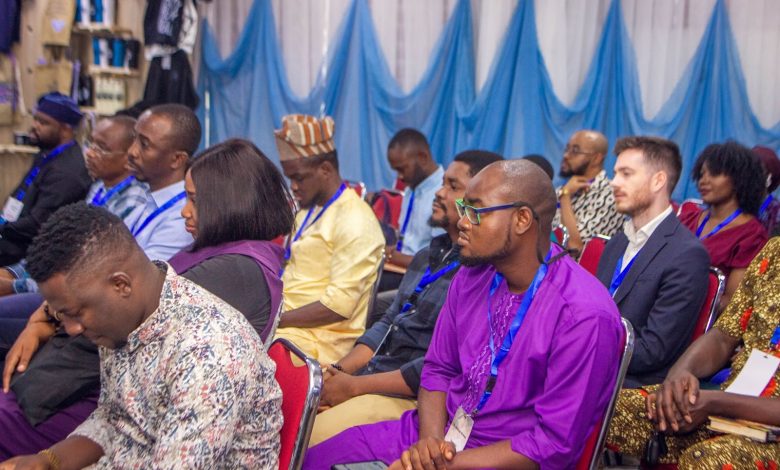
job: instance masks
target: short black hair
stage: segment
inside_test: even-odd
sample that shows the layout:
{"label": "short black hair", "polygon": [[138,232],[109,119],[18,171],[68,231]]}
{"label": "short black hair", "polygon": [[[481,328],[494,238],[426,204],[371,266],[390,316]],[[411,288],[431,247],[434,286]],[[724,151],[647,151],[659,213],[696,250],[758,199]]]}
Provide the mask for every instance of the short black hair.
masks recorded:
{"label": "short black hair", "polygon": [[126,150],[129,149],[133,142],[135,136],[135,132],[134,128],[137,120],[127,115],[118,114],[116,115],[105,118],[113,124],[119,126],[121,130],[120,140],[123,146]]}
{"label": "short black hair", "polygon": [[98,264],[127,254],[130,247],[139,248],[127,227],[121,219],[103,208],[80,202],[63,207],[50,216],[44,224],[28,249],[27,270],[32,278],[39,283],[45,282],[58,273],[71,274],[92,269]]}
{"label": "short black hair", "polygon": [[196,189],[195,205],[197,210],[198,234],[194,245],[195,249],[241,240],[272,240],[291,231],[294,223],[293,199],[279,170],[252,142],[242,139],[229,139],[205,150],[195,157],[189,171]]}
{"label": "short black hair", "polygon": [[399,146],[405,146],[413,144],[422,148],[430,152],[430,149],[428,141],[425,136],[418,130],[411,128],[404,128],[397,132],[391,139],[387,147],[389,149]]}
{"label": "short black hair", "polygon": [[739,208],[749,214],[756,215],[764,198],[766,176],[759,158],[748,148],[734,141],[710,144],[699,154],[692,170],[692,178],[697,184],[702,175],[703,168],[706,164],[708,172],[714,175],[726,175],[731,179],[737,198]]}
{"label": "short black hair", "polygon": [[530,154],[521,158],[527,160],[535,164],[541,168],[548,176],[552,180],[555,174],[554,169],[550,162],[543,156],[538,154]]}
{"label": "short black hair", "polygon": [[484,168],[494,162],[503,160],[502,156],[493,152],[482,150],[467,150],[457,154],[452,160],[466,164],[469,168],[470,175],[473,176],[475,175]]}
{"label": "short black hair", "polygon": [[679,179],[682,169],[682,158],[678,147],[676,143],[670,140],[653,136],[631,136],[618,139],[614,148],[615,156],[627,150],[635,149],[641,151],[646,162],[653,166],[663,170],[667,173],[668,181],[667,187],[669,195],[671,195]]}
{"label": "short black hair", "polygon": [[171,139],[172,150],[176,150],[185,151],[190,157],[196,152],[200,144],[202,132],[201,124],[193,111],[185,105],[171,103],[152,106],[148,111],[154,115],[166,117],[172,124],[170,139]]}
{"label": "short black hair", "polygon": [[315,167],[325,162],[330,163],[334,168],[337,172],[339,169],[339,165],[337,151],[334,149],[333,151],[323,154],[310,157],[302,158],[305,164],[310,167]]}

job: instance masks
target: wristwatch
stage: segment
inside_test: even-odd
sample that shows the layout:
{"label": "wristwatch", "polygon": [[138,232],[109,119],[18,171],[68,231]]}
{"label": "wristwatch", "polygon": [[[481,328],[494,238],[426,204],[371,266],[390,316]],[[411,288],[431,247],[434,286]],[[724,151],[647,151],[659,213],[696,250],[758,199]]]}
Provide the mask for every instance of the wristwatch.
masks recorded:
{"label": "wristwatch", "polygon": [[565,196],[569,196],[570,194],[569,190],[565,187],[561,189],[559,193],[559,197]]}

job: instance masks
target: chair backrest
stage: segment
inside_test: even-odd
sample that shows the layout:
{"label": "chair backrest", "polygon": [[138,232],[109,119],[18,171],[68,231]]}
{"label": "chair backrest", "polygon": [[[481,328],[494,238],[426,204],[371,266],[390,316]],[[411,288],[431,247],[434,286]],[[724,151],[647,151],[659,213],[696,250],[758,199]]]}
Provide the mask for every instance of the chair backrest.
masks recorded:
{"label": "chair backrest", "polygon": [[389,225],[398,231],[400,214],[403,198],[403,192],[387,189],[383,189],[375,193],[371,206],[379,221]]}
{"label": "chair backrest", "polygon": [[708,287],[707,294],[698,316],[691,340],[692,342],[705,333],[711,328],[717,318],[720,300],[724,291],[726,280],[725,275],[717,268],[710,266],[708,276]]}
{"label": "chair backrest", "polygon": [[553,228],[553,232],[557,240],[559,245],[565,249],[568,249],[569,235],[568,229],[564,225],[560,224]]}
{"label": "chair backrest", "polygon": [[614,413],[616,403],[626,375],[633,352],[634,346],[634,331],[632,326],[628,320],[621,318],[625,333],[620,363],[614,389],[611,396],[602,419],[596,425],[589,436],[585,444],[583,452],[575,468],[577,470],[596,470],[599,466],[599,461],[603,452],[610,421]]}
{"label": "chair backrest", "polygon": [[579,259],[579,264],[588,271],[595,276],[596,274],[599,262],[605,247],[610,238],[610,237],[603,235],[596,235],[586,242]]}
{"label": "chair backrest", "polygon": [[361,199],[365,200],[367,193],[366,185],[360,181],[344,180],[348,187],[352,188],[357,194]]}
{"label": "chair backrest", "polygon": [[385,252],[383,248],[382,253],[378,267],[375,282],[372,288],[371,296],[369,299],[366,320],[367,323],[372,314],[378,293],[378,291],[384,269],[385,259]]}
{"label": "chair backrest", "polygon": [[704,205],[703,200],[694,198],[684,200],[677,209],[676,214],[678,217],[682,214],[691,210],[697,210]]}
{"label": "chair backrest", "polygon": [[[319,404],[323,381],[321,368],[317,361],[308,357],[290,342],[284,339],[276,339],[268,350],[269,355],[276,364],[275,377],[280,386],[282,393],[282,410],[284,421],[280,434],[280,443],[279,470],[297,470],[301,468],[311,433],[314,420]],[[291,355],[294,355],[304,363],[298,367],[293,363]]]}
{"label": "chair backrest", "polygon": [[270,317],[267,325],[264,329],[261,335],[262,340],[267,351],[269,349],[272,343],[281,317],[284,305],[283,299],[279,302],[279,306],[275,314]]}

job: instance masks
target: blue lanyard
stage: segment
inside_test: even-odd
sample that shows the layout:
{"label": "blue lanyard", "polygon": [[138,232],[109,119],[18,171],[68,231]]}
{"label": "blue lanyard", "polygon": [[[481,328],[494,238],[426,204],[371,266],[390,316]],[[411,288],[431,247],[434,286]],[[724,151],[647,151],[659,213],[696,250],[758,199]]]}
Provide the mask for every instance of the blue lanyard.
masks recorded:
{"label": "blue lanyard", "polygon": [[101,207],[105,205],[114,195],[122,191],[131,185],[135,178],[135,177],[131,175],[118,184],[112,188],[103,196],[104,189],[106,188],[102,187],[97,191],[90,204],[94,206]]}
{"label": "blue lanyard", "polygon": [[491,351],[491,361],[490,376],[487,381],[485,391],[475,409],[470,415],[475,416],[485,405],[492,394],[498,375],[498,368],[508,354],[518,331],[523,323],[532,301],[548,271],[548,263],[553,250],[549,250],[545,258],[545,262],[540,265],[529,288],[525,294],[514,318],[497,353],[493,338],[493,330],[491,310],[491,298],[504,279],[500,273],[496,273],[493,279],[488,300],[489,343]]}
{"label": "blue lanyard", "polygon": [[710,218],[711,213],[709,210],[699,226],[696,232],[697,238],[706,239],[714,235],[727,225],[742,213],[742,209],[737,209],[728,217],[714,228],[712,231],[702,238],[701,235],[704,227]]}
{"label": "blue lanyard", "polygon": [[432,274],[431,269],[429,265],[414,291],[401,308],[401,313],[405,313],[413,307],[419,296],[427,286],[436,281],[449,272],[457,268],[460,264],[460,260],[456,260]]}
{"label": "blue lanyard", "polygon": [[778,325],[775,329],[772,336],[770,340],[770,350],[773,351],[778,349],[778,343],[780,343],[780,325]]}
{"label": "blue lanyard", "polygon": [[616,291],[622,283],[627,274],[631,268],[633,263],[636,259],[638,255],[638,252],[629,262],[625,269],[621,270],[623,261],[623,256],[620,257],[615,268],[609,289],[610,294],[614,297]]}
{"label": "blue lanyard", "polygon": [[20,201],[24,200],[25,193],[37,176],[42,168],[44,166],[71,146],[75,145],[75,141],[70,141],[57,147],[47,154],[43,156],[41,162],[30,170],[25,178],[23,183],[24,189],[20,188],[16,193],[15,198]]}
{"label": "blue lanyard", "polygon": [[762,204],[759,210],[759,217],[761,217],[767,209],[773,199],[773,198],[772,194],[769,194]]}
{"label": "blue lanyard", "polygon": [[158,216],[169,209],[173,206],[179,201],[185,197],[186,193],[182,191],[170,199],[165,203],[159,207],[146,218],[143,222],[140,227],[136,229],[137,221],[134,225],[132,232],[134,237],[136,237]]}
{"label": "blue lanyard", "polygon": [[414,198],[415,194],[413,188],[408,188],[411,190],[411,194],[409,202],[402,227],[400,233],[399,239],[396,246],[396,251],[400,252],[403,246],[403,239],[408,226],[412,211],[414,202]]}
{"label": "blue lanyard", "polygon": [[[301,226],[298,230],[294,237],[287,245],[285,249],[285,260],[289,260],[291,256],[291,248],[292,244],[300,239],[303,231],[307,228],[309,220],[316,206],[312,206],[308,211]],[[337,200],[347,187],[343,182],[337,191],[325,204],[320,212],[316,216],[310,225],[314,225],[330,206]]]}

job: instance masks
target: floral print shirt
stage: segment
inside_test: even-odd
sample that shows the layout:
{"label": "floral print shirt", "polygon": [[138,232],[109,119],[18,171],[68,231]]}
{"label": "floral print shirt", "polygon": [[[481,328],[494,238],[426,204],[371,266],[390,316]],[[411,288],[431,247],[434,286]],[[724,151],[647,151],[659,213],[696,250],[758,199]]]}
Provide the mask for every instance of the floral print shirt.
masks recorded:
{"label": "floral print shirt", "polygon": [[278,468],[279,434],[282,425],[281,392],[274,378],[275,365],[268,356],[259,337],[243,315],[204,289],[175,273],[167,264],[159,263],[160,270],[167,270],[158,309],[130,334],[125,345],[115,350],[100,347],[101,371],[101,393],[97,410],[71,434],[88,438],[102,447],[104,455],[92,468],[148,468],[163,469],[186,468],[242,468],[267,469]]}

